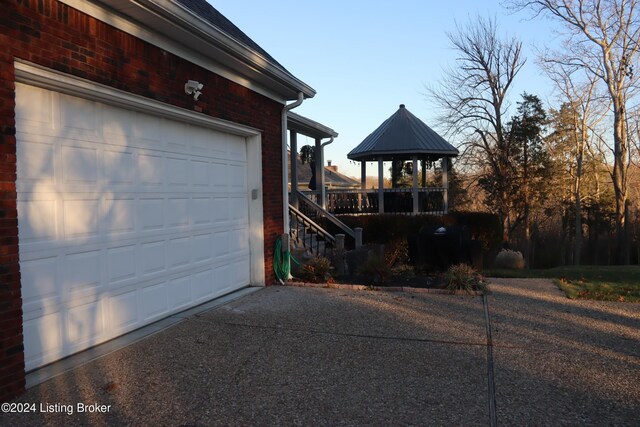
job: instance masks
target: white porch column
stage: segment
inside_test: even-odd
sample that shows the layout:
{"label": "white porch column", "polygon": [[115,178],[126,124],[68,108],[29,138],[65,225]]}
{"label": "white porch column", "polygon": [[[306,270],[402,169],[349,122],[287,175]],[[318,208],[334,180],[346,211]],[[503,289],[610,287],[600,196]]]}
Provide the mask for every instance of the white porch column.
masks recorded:
{"label": "white porch column", "polygon": [[316,189],[319,193],[318,200],[318,204],[324,209],[326,209],[326,194],[325,185],[324,166],[324,162],[323,149],[321,145],[321,139],[316,137],[315,142],[315,148],[316,170]]}
{"label": "white porch column", "polygon": [[290,203],[296,208],[298,208],[298,202],[297,193],[299,186],[298,180],[297,165],[297,134],[294,130],[290,130],[290,166],[291,173],[290,178],[291,184],[290,199]]}
{"label": "white porch column", "polygon": [[413,175],[412,173],[413,183],[412,189],[413,207],[413,214],[419,214],[419,204],[418,181],[418,159],[415,154],[412,159],[412,167]]}
{"label": "white porch column", "polygon": [[384,163],[382,158],[378,158],[378,182],[379,186],[378,191],[379,213],[384,213]]}
{"label": "white porch column", "polygon": [[443,209],[445,214],[449,213],[448,212],[448,157],[444,156],[442,160],[442,187],[444,188],[443,197]]}

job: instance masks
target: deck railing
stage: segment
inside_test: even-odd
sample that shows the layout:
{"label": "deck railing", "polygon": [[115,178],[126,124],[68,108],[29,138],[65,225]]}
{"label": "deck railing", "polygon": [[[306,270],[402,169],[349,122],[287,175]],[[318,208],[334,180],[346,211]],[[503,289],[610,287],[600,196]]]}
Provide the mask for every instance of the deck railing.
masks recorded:
{"label": "deck railing", "polygon": [[[365,190],[355,190],[327,189],[326,194],[326,210],[334,215],[345,214],[376,214],[380,213],[379,204],[379,194],[377,189]],[[397,214],[413,214],[413,190],[409,188],[383,189],[384,207],[384,213]],[[440,215],[445,214],[444,199],[445,188],[440,187],[418,188],[418,213]],[[301,193],[320,205],[320,191],[305,191]]]}

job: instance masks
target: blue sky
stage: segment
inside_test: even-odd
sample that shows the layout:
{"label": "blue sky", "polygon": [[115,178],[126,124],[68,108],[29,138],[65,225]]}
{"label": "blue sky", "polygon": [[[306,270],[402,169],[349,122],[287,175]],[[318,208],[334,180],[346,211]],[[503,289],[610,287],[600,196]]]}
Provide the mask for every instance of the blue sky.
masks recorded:
{"label": "blue sky", "polygon": [[[446,67],[454,64],[455,56],[445,33],[456,31],[456,23],[464,25],[479,14],[497,19],[500,33],[517,37],[523,41],[527,62],[517,79],[511,93],[514,105],[523,91],[536,94],[548,105],[556,105],[552,86],[535,64],[535,46],[544,47],[557,39],[551,22],[542,19],[528,20],[525,13],[513,14],[502,7],[499,1],[463,0],[438,1],[426,0],[399,0],[384,2],[373,0],[274,0],[268,1],[208,0],[216,8],[297,77],[315,89],[318,94],[293,111],[333,128],[340,136],[325,149],[325,159],[339,166],[341,172],[359,177],[359,165],[350,162],[345,156],[403,103],[411,112],[439,132],[435,107],[425,96],[425,85],[437,83]],[[299,145],[314,142],[301,137]]]}

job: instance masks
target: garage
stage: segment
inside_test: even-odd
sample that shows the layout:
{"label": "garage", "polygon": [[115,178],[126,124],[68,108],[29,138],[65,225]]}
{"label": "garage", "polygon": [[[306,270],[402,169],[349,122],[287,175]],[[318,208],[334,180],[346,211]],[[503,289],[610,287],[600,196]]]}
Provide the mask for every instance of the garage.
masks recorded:
{"label": "garage", "polygon": [[[261,206],[259,137],[256,132],[202,116],[140,101],[109,88],[68,88],[63,91],[16,82],[17,197],[25,366],[29,371],[237,289],[260,282],[263,275],[262,214],[253,207]],[[73,92],[87,92],[91,89],[92,98],[78,96]]]}

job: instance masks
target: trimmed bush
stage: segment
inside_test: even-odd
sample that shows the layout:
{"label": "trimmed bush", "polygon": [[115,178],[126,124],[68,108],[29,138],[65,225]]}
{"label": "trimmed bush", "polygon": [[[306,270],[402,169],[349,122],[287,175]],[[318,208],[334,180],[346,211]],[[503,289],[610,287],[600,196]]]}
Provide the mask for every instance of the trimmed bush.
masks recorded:
{"label": "trimmed bush", "polygon": [[507,249],[502,249],[498,254],[495,259],[494,268],[499,269],[522,269],[526,266],[521,252]]}

